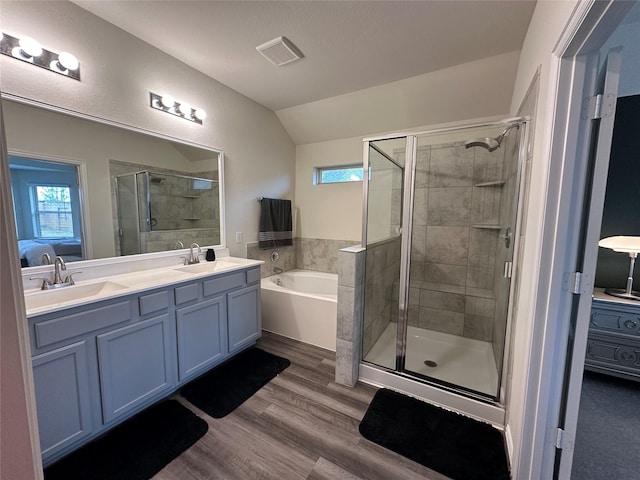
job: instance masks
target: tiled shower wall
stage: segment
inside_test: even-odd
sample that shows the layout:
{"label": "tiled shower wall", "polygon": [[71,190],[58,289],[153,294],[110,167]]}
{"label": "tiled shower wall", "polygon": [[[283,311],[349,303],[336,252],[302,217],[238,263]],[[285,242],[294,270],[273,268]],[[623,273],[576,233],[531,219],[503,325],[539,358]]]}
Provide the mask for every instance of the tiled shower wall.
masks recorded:
{"label": "tiled shower wall", "polygon": [[[294,246],[276,247],[262,250],[258,246],[258,242],[247,243],[247,258],[266,261],[261,271],[262,277],[273,275],[275,266],[284,270],[299,269],[338,274],[338,250],[360,243],[355,240],[339,240],[304,238],[294,238]],[[278,252],[279,257],[276,262],[272,262],[271,255],[274,250]]]}
{"label": "tiled shower wall", "polygon": [[418,147],[415,189],[410,279],[409,325],[492,342],[494,335],[496,303],[494,292],[494,278],[496,274],[496,252],[501,231],[499,226],[502,192],[504,148],[491,153],[481,148],[466,149],[462,142]]}
{"label": "tiled shower wall", "polygon": [[363,357],[366,355],[388,325],[393,321],[397,321],[398,307],[398,296],[397,289],[393,288],[393,284],[397,281],[400,275],[401,236],[396,238],[369,245],[366,250],[365,265],[366,278],[364,287],[366,304],[364,309],[363,326]]}

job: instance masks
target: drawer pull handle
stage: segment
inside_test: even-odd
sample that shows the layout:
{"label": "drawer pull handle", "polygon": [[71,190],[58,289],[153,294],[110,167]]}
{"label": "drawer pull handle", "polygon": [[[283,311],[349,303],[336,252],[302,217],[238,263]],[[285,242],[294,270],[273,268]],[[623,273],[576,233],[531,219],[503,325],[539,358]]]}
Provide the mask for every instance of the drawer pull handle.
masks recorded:
{"label": "drawer pull handle", "polygon": [[630,320],[627,320],[624,322],[624,326],[627,328],[631,329],[636,327],[638,322]]}
{"label": "drawer pull handle", "polygon": [[620,356],[623,361],[627,361],[627,362],[631,360],[636,356],[629,352],[621,352]]}

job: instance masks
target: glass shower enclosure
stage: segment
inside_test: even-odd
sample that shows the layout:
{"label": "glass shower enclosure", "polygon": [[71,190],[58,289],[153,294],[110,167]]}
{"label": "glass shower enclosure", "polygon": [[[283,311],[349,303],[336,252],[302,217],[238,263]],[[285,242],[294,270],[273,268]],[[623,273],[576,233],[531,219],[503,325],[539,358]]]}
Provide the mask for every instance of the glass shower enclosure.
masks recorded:
{"label": "glass shower enclosure", "polygon": [[365,158],[363,243],[366,247],[362,356],[364,362],[384,370],[413,378],[440,388],[488,402],[500,402],[510,327],[508,320],[516,234],[520,170],[526,156],[525,143],[526,119],[518,118],[499,122],[365,141]]}
{"label": "glass shower enclosure", "polygon": [[119,247],[120,255],[144,253],[174,249],[180,241],[187,248],[191,242],[196,241],[209,245],[220,244],[219,217],[218,180],[150,171],[140,171],[117,176],[115,180]]}

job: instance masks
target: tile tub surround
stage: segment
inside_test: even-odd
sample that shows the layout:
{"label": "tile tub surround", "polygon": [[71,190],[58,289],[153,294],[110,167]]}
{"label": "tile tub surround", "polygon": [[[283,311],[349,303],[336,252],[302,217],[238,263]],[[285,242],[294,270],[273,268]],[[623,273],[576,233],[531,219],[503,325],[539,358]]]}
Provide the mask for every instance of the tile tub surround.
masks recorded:
{"label": "tile tub surround", "polygon": [[363,311],[364,277],[365,249],[358,246],[341,249],[339,253],[337,326],[336,357],[335,381],[340,384],[353,387],[357,382],[359,374],[359,365],[361,358],[362,317]]}
{"label": "tile tub surround", "polygon": [[[359,240],[338,240],[295,237],[293,246],[276,247],[262,250],[258,247],[258,242],[247,243],[247,258],[256,259],[266,261],[261,273],[263,277],[274,275],[273,267],[278,267],[286,271],[294,269],[308,270],[338,274],[338,254],[339,250],[359,243]],[[277,262],[271,262],[271,254],[274,250],[278,252],[279,258]]]}

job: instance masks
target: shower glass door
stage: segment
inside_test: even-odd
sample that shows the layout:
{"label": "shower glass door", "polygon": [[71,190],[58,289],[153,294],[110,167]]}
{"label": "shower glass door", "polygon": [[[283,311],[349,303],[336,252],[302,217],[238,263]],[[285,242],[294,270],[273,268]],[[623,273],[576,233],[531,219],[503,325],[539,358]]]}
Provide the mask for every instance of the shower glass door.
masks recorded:
{"label": "shower glass door", "polygon": [[[381,244],[365,234],[367,253],[365,281],[363,360],[432,384],[474,397],[494,401],[499,400],[505,352],[509,335],[507,322],[516,230],[516,216],[525,123],[517,121],[469,128],[450,129],[410,136],[383,151],[392,159],[404,158],[406,150],[410,150],[401,173],[405,177],[402,206],[397,206],[397,213],[404,213],[403,238],[388,236]],[[370,184],[367,204],[377,213],[386,196],[377,194]],[[368,212],[366,228],[384,217]],[[370,165],[376,165],[376,156],[370,146]],[[396,204],[390,200],[386,208],[393,211]],[[376,146],[390,140],[380,140],[370,144]]]}

